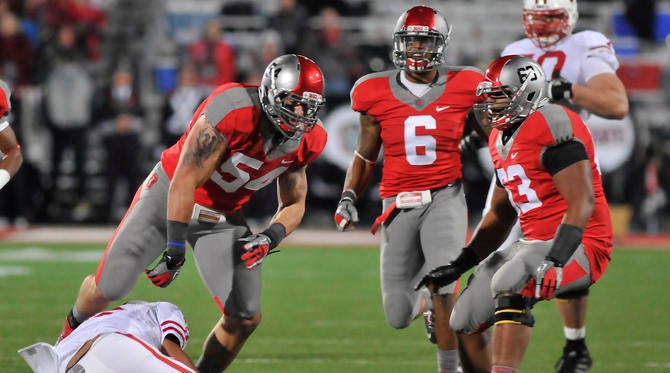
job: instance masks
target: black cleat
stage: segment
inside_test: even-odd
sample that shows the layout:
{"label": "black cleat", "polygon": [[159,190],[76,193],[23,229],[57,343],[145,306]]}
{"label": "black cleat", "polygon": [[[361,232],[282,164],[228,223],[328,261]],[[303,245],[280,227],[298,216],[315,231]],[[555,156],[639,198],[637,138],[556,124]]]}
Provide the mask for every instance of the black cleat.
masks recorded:
{"label": "black cleat", "polygon": [[585,373],[589,371],[592,365],[592,361],[587,347],[579,350],[570,349],[572,350],[564,349],[563,354],[559,359],[555,365],[556,371],[558,373]]}
{"label": "black cleat", "polygon": [[436,344],[437,342],[435,328],[435,316],[433,310],[428,310],[423,313],[424,325],[425,327],[427,338],[431,343]]}

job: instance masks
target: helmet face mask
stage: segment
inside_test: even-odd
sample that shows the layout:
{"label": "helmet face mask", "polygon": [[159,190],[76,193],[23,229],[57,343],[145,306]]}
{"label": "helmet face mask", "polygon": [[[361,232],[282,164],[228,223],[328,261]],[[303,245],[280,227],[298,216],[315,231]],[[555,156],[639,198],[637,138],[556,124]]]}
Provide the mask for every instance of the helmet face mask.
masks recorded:
{"label": "helmet face mask", "polygon": [[263,111],[283,136],[290,138],[298,138],[305,132],[310,132],[318,120],[317,113],[326,101],[323,96],[324,88],[323,74],[315,62],[303,56],[297,55],[284,55],[278,57],[269,64],[264,73],[259,88],[259,95]]}
{"label": "helmet face mask", "polygon": [[523,19],[524,29],[527,37],[539,48],[546,48],[551,46],[571,34],[578,18],[578,13],[576,0],[524,0]]}
{"label": "helmet face mask", "polygon": [[476,93],[483,101],[474,105],[474,111],[476,118],[483,128],[497,128],[502,131],[508,128],[515,122],[526,117],[547,101],[545,96],[546,86],[545,76],[541,67],[534,61],[528,58],[520,56],[506,56],[497,59],[490,64],[485,73],[486,80],[480,83]]}
{"label": "helmet face mask", "polygon": [[407,71],[420,72],[434,70],[444,62],[445,51],[451,32],[451,27],[440,13],[430,7],[422,6],[417,6],[410,9],[401,15],[396,24],[393,36],[394,43],[393,52],[393,62],[396,67]]}

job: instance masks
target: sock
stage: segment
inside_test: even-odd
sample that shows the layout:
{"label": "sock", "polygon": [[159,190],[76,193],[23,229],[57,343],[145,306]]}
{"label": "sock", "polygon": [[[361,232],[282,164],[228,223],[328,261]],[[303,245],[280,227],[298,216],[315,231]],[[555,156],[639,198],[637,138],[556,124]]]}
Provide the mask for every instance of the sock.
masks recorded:
{"label": "sock", "polygon": [[443,350],[438,348],[437,350],[438,368],[441,373],[453,373],[457,372],[459,359],[458,353],[458,349],[450,350]]}
{"label": "sock", "polygon": [[585,339],[586,330],[585,326],[583,327],[578,329],[574,328],[564,327],[564,334],[566,338],[566,340],[570,340]]}
{"label": "sock", "polygon": [[497,365],[493,365],[491,371],[491,373],[517,373],[519,369],[513,367]]}

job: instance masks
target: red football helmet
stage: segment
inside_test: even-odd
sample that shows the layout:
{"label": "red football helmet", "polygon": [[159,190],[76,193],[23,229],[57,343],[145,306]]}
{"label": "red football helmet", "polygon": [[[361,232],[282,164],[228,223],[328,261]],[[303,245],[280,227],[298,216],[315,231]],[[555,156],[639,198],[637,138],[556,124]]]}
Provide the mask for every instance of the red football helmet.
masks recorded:
{"label": "red football helmet", "polygon": [[283,135],[289,138],[298,137],[304,132],[309,132],[317,122],[317,112],[325,104],[324,94],[324,78],[322,72],[315,62],[308,58],[301,55],[289,54],[275,58],[267,67],[264,73],[258,90],[262,107],[267,116]]}
{"label": "red football helmet", "polygon": [[396,24],[394,31],[393,63],[398,68],[419,72],[433,70],[443,63],[445,58],[444,52],[450,37],[451,27],[440,13],[432,8],[424,6],[415,6],[402,14]]}
{"label": "red football helmet", "polygon": [[575,26],[578,17],[577,0],[524,0],[523,15],[523,22],[526,35],[538,48],[546,48],[556,43],[562,39],[570,35]]}
{"label": "red football helmet", "polygon": [[544,73],[540,65],[530,58],[516,55],[511,55],[497,58],[489,65],[484,74],[485,80],[480,83],[476,95],[485,100],[474,105],[473,110],[480,125],[485,128],[489,127],[504,130],[520,118],[524,118],[546,102],[545,91],[546,83]]}

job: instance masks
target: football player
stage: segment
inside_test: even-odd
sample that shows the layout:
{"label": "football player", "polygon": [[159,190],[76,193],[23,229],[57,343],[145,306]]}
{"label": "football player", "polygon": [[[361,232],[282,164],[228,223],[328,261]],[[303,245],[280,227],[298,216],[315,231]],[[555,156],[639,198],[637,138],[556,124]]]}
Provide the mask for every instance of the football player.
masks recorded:
{"label": "football player", "polygon": [[54,347],[42,342],[20,349],[19,353],[36,373],[97,372],[163,372],[167,373],[182,372],[196,372],[194,364],[184,350],[189,337],[189,331],[183,314],[176,305],[166,302],[149,302],[132,301],[109,311],[99,313],[90,318],[73,332],[69,337],[64,339]]}
{"label": "football player", "polygon": [[[465,242],[467,227],[467,209],[461,182],[462,177],[459,144],[473,104],[479,100],[475,93],[478,84],[483,78],[481,71],[473,67],[443,66],[451,27],[439,12],[427,6],[415,6],[403,13],[395,26],[393,44],[393,62],[397,69],[365,75],[357,81],[351,91],[351,107],[360,114],[357,149],[347,172],[341,197],[334,218],[338,230],[348,230],[359,220],[355,205],[357,198],[369,186],[380,151],[383,147],[383,171],[379,188],[384,210],[372,227],[373,233],[378,227],[381,232],[380,271],[382,299],[386,320],[394,328],[405,328],[426,309],[433,308],[426,314],[429,339],[435,332],[439,372],[455,372],[458,368],[458,339],[447,323],[458,291],[455,284],[445,285],[431,294],[415,291],[411,285],[430,269],[454,259]],[[464,336],[461,346],[469,353],[480,357],[481,371],[488,371],[486,343],[483,336]]]}
{"label": "football player", "polygon": [[[591,114],[611,119],[622,119],[627,115],[629,108],[627,95],[623,84],[616,74],[619,64],[610,41],[602,34],[596,31],[584,31],[572,33],[578,18],[577,0],[523,0],[523,24],[527,38],[512,43],[502,50],[501,55],[522,55],[533,59],[541,65],[548,81],[547,96],[554,102],[569,107],[579,113],[586,122]],[[581,292],[561,294],[555,303],[563,321],[566,341],[563,352],[556,365],[558,373],[587,372],[593,363],[585,343],[588,288]],[[504,248],[519,238],[521,234],[520,226],[516,223],[509,237],[500,247]],[[491,192],[486,205],[490,204]]]}
{"label": "football player", "polygon": [[18,141],[15,133],[9,125],[8,118],[11,108],[9,87],[4,81],[0,80],[0,170],[0,189],[2,189],[18,171],[23,161],[23,158],[20,145]]}
{"label": "football player", "polygon": [[[144,271],[155,286],[166,287],[176,279],[185,261],[186,243],[190,244],[201,276],[222,315],[207,338],[197,366],[201,372],[219,372],[230,364],[261,320],[261,265],[266,255],[300,224],[305,211],[307,188],[306,168],[323,150],[328,137],[316,114],[324,103],[324,78],[319,67],[308,57],[290,54],[277,57],[267,66],[259,86],[235,83],[227,83],[216,88],[194,113],[189,127],[177,143],[163,152],[160,161],[142,184],[107,248],[96,272],[84,279],[74,306],[67,316],[61,338],[65,337],[89,316],[106,308],[111,301],[121,299],[131,291],[138,276]],[[240,210],[257,190],[274,183],[276,179],[278,207],[266,230],[252,234]],[[161,260],[151,269],[144,270],[159,256]]]}
{"label": "football player", "polygon": [[[535,302],[568,293],[583,291],[599,280],[609,263],[612,246],[612,229],[608,206],[603,190],[592,137],[582,118],[575,112],[565,107],[547,102],[544,91],[547,87],[542,66],[527,57],[511,55],[499,58],[490,64],[485,73],[486,80],[479,85],[478,94],[486,100],[473,106],[480,123],[491,126],[488,146],[495,170],[496,185],[493,190],[491,208],[483,217],[469,243],[454,261],[445,266],[435,269],[422,279],[419,285],[427,284],[431,288],[451,283],[466,271],[479,263],[454,308],[450,322],[452,328],[461,333],[472,333],[496,325],[493,335],[493,364],[491,372],[517,372],[523,358],[534,322],[531,310]],[[497,250],[518,218],[524,237],[503,250]]]}

